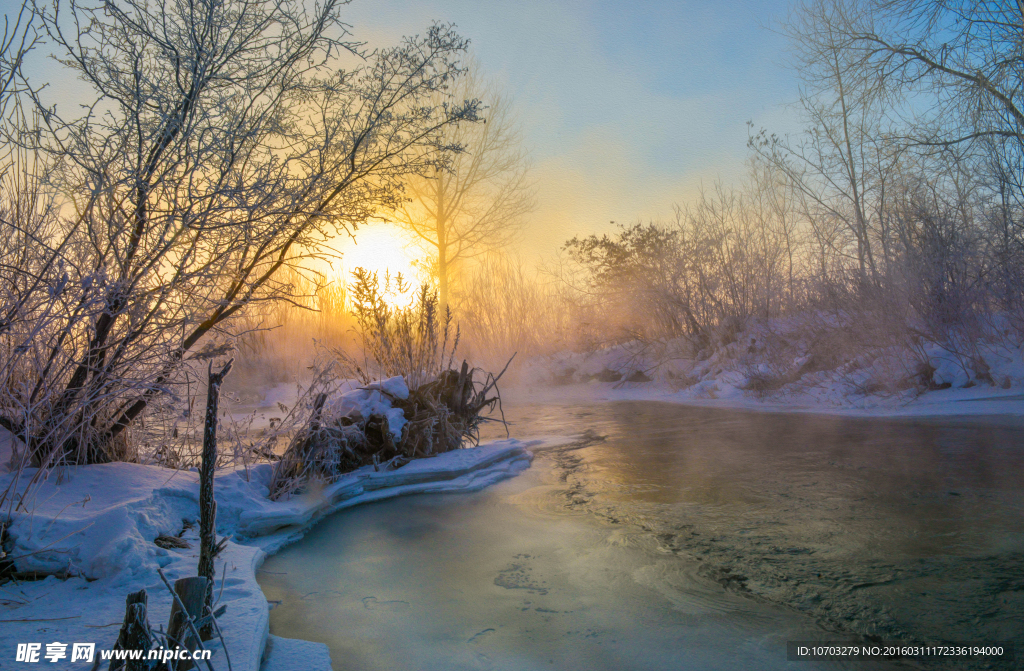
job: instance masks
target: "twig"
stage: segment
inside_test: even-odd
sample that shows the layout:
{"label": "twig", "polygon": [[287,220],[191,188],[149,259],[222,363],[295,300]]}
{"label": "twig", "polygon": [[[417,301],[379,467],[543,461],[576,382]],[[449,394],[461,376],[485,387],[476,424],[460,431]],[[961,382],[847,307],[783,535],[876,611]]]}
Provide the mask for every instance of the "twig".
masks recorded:
{"label": "twig", "polygon": [[501,372],[491,380],[491,381],[484,389],[481,394],[485,396],[488,391],[497,384],[498,381],[503,375],[507,370],[513,359],[514,359],[518,352],[515,352],[505,365]]}
{"label": "twig", "polygon": [[[93,526],[94,522],[92,522],[81,529],[72,532],[59,539],[58,539],[35,551],[8,558],[9,561],[14,562],[15,560],[41,553],[45,551],[54,545],[66,539],[71,536],[84,531]],[[60,550],[56,552],[66,552],[66,550]]]}
{"label": "twig", "polygon": [[222,645],[229,671],[233,671],[229,653],[222,632],[216,617],[214,616],[211,622],[215,630]]}

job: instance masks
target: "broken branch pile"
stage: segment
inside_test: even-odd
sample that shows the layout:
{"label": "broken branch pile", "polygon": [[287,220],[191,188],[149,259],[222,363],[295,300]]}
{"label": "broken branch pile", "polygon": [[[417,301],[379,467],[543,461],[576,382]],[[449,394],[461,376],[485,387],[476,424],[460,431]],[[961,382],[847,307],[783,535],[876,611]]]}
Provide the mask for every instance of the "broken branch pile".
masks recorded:
{"label": "broken branch pile", "polygon": [[385,469],[397,467],[413,459],[433,456],[448,451],[478,444],[480,425],[486,421],[498,421],[482,414],[500,407],[500,394],[496,385],[504,370],[496,376],[489,374],[480,379],[476,375],[481,372],[464,361],[459,370],[449,369],[442,372],[431,381],[410,390],[401,376],[365,385],[329,398],[327,394],[317,396],[309,423],[295,435],[275,469],[271,492],[271,498],[280,498],[296,491],[310,481],[331,482],[346,473],[367,465]]}

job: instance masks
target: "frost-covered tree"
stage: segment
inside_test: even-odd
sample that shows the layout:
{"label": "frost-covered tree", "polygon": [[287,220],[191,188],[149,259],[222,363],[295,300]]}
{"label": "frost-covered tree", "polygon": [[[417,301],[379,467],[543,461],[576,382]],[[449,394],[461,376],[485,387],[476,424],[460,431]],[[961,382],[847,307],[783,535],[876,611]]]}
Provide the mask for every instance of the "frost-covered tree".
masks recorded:
{"label": "frost-covered tree", "polygon": [[15,76],[28,121],[7,138],[31,153],[33,165],[44,165],[31,187],[55,203],[51,208],[14,211],[6,199],[0,241],[6,255],[22,245],[30,251],[21,262],[0,267],[0,280],[18,300],[6,300],[0,347],[0,424],[20,439],[33,463],[90,462],[119,458],[126,448],[126,432],[157,398],[173,390],[183,364],[230,329],[231,320],[253,302],[279,299],[289,291],[277,272],[317,253],[319,243],[400,202],[402,179],[434,166],[436,137],[447,126],[476,119],[476,101],[449,102],[444,96],[463,71],[458,61],[467,43],[448,26],[438,25],[396,47],[371,51],[355,41],[341,19],[342,1],[307,3],[302,0],[77,0],[33,4],[34,18],[60,62],[87,85],[93,96],[82,105],[66,104],[23,67]]}
{"label": "frost-covered tree", "polygon": [[816,0],[800,10],[818,31],[827,26],[846,55],[852,70],[891,99],[913,100],[911,105],[890,105],[890,112],[902,121],[906,143],[920,151],[952,155],[957,163],[969,163],[965,172],[983,178],[978,190],[987,191],[998,204],[985,217],[989,230],[977,233],[990,242],[991,266],[983,271],[985,284],[991,286],[1002,310],[1014,316],[1020,328],[1024,323],[1024,224],[1024,107],[1020,95],[1024,81],[1024,6],[1019,2],[994,2],[983,0]]}

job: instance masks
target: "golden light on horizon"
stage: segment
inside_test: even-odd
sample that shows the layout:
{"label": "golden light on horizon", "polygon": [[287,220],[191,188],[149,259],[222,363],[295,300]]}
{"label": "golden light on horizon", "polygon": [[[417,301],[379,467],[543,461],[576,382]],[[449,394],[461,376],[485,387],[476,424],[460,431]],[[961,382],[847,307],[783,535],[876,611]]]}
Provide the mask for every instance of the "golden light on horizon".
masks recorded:
{"label": "golden light on horizon", "polygon": [[347,239],[338,247],[342,255],[341,263],[343,280],[346,285],[351,284],[353,271],[358,267],[377,274],[382,287],[385,281],[385,276],[389,274],[393,281],[399,273],[410,288],[400,296],[396,296],[392,303],[403,304],[411,301],[423,278],[422,270],[418,268],[415,253],[403,238],[401,232],[393,226],[382,223],[369,225],[358,230],[355,235],[355,240]]}

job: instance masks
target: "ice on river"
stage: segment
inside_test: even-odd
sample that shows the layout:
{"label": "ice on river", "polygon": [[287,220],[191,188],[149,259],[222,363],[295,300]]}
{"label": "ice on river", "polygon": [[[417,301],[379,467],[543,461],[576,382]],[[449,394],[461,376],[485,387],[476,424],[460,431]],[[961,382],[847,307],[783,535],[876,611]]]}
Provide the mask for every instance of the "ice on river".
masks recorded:
{"label": "ice on river", "polygon": [[[648,535],[552,508],[553,472],[543,466],[476,494],[405,498],[345,511],[322,523],[301,541],[269,559],[257,577],[272,604],[271,629],[276,635],[327,642],[335,669],[385,670],[484,669],[532,670],[713,669],[788,669],[784,642],[824,635],[808,619],[730,593],[697,577],[698,563],[662,553]],[[801,661],[799,669],[821,668]]]}

